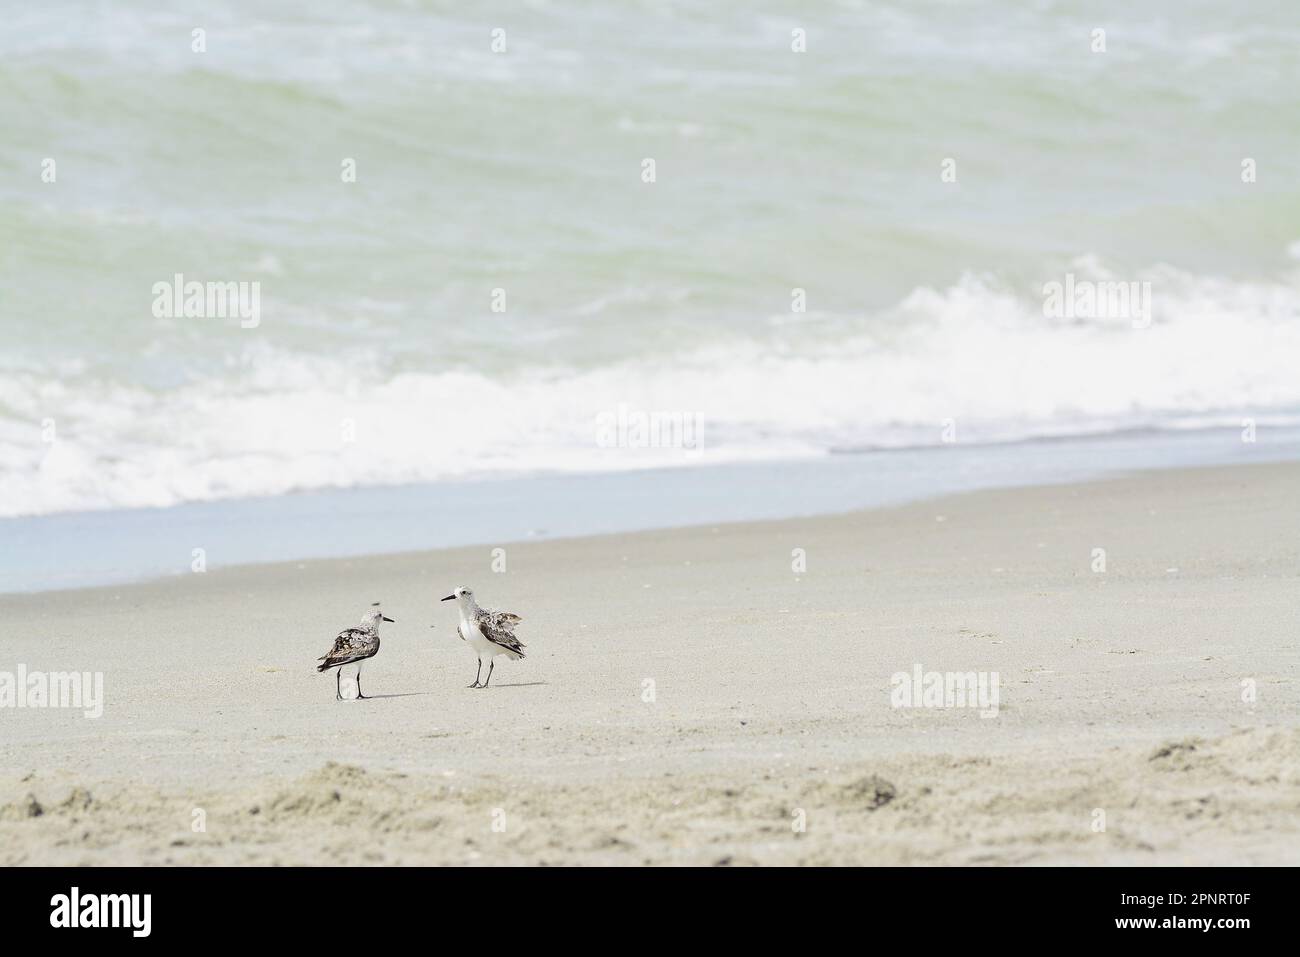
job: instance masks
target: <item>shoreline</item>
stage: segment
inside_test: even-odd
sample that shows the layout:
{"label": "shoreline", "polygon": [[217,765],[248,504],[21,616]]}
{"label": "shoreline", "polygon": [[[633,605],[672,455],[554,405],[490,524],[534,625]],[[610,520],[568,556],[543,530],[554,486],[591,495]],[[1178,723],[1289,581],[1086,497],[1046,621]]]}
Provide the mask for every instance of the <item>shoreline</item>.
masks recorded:
{"label": "shoreline", "polygon": [[[3,863],[1298,863],[1300,728],[1293,618],[1300,567],[1300,462],[1149,472],[1082,483],[987,490],[842,515],[527,542],[506,546],[502,574],[487,547],[229,568],[147,584],[0,597],[12,668],[104,672],[104,717],[92,720],[66,709],[0,709],[0,829]],[[454,584],[472,584],[484,604],[521,613],[526,660],[500,664],[487,692],[464,688],[475,668],[439,598]],[[366,673],[367,702],[333,701],[333,682],[314,674],[311,662],[376,599],[394,619]],[[890,677],[918,666],[941,672],[1000,674],[999,716],[986,720],[973,708],[893,707]],[[1106,548],[1106,571],[1093,570],[1096,547]],[[205,811],[206,831],[189,828],[195,810]],[[1091,827],[1098,808],[1109,822],[1101,833]],[[800,809],[807,830],[791,830]]]}
{"label": "shoreline", "polygon": [[198,561],[206,568],[343,558],[361,558],[463,546],[546,541],[737,522],[833,515],[981,490],[1089,481],[1138,471],[1300,459],[1300,427],[1265,431],[1258,446],[1242,443],[1234,430],[1214,429],[1180,433],[1138,432],[1003,444],[862,451],[813,459],[704,465],[670,469],[516,477],[304,492],[276,497],[193,503],[166,508],[67,513],[0,520],[0,536],[12,545],[0,553],[0,594],[47,593],[86,587],[132,584],[188,576]]}

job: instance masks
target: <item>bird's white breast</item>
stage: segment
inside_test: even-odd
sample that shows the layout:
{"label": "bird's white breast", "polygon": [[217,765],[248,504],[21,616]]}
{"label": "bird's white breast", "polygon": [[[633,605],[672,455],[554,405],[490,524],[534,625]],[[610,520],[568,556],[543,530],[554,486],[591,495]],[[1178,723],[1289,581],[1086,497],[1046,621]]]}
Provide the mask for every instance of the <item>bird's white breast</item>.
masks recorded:
{"label": "bird's white breast", "polygon": [[482,633],[476,622],[470,620],[462,614],[461,619],[461,629],[469,644],[481,653],[494,646]]}

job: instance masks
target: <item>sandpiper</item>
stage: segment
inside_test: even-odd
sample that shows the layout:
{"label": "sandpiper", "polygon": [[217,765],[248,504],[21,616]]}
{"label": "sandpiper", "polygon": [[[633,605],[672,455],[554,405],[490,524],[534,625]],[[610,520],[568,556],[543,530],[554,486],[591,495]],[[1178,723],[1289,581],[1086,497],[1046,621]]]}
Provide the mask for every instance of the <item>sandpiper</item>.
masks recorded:
{"label": "sandpiper", "polygon": [[[459,587],[440,601],[456,600],[460,611],[460,622],[458,629],[461,638],[467,642],[478,656],[478,673],[470,688],[487,688],[491,678],[495,655],[506,655],[511,661],[524,658],[524,645],[513,635],[513,627],[522,620],[518,615],[481,608],[476,601],[473,593],[468,587]],[[480,685],[482,657],[489,657],[489,675]]]}
{"label": "sandpiper", "polygon": [[376,607],[364,615],[359,627],[346,629],[338,634],[330,651],[319,659],[318,673],[336,667],[336,700],[343,700],[341,692],[341,673],[345,667],[356,663],[356,695],[353,700],[365,699],[360,687],[361,662],[378,653],[380,645],[378,626],[379,621],[393,622],[394,620],[385,616]]}

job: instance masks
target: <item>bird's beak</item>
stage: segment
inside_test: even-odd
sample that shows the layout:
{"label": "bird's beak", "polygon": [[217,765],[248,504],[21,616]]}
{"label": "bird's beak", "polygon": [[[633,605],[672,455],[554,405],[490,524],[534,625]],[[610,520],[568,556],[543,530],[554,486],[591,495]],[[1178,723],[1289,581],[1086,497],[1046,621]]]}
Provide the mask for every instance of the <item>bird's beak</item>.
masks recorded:
{"label": "bird's beak", "polygon": [[456,597],[455,593],[451,595],[449,595],[439,601],[454,600]]}
{"label": "bird's beak", "polygon": [[383,621],[391,623],[395,623],[394,620],[386,616],[381,616]]}

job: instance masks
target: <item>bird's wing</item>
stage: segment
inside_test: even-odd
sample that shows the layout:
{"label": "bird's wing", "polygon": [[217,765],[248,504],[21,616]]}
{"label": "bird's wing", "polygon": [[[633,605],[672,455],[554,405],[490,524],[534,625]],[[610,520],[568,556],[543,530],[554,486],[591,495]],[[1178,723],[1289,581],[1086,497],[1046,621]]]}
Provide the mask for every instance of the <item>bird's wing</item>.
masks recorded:
{"label": "bird's wing", "polygon": [[512,633],[513,626],[523,619],[513,614],[480,609],[477,618],[479,629],[488,640],[506,649],[522,656],[524,645]]}
{"label": "bird's wing", "polygon": [[378,651],[378,636],[361,629],[351,628],[339,633],[330,651],[319,659],[322,663],[318,670],[350,663],[373,656]]}

